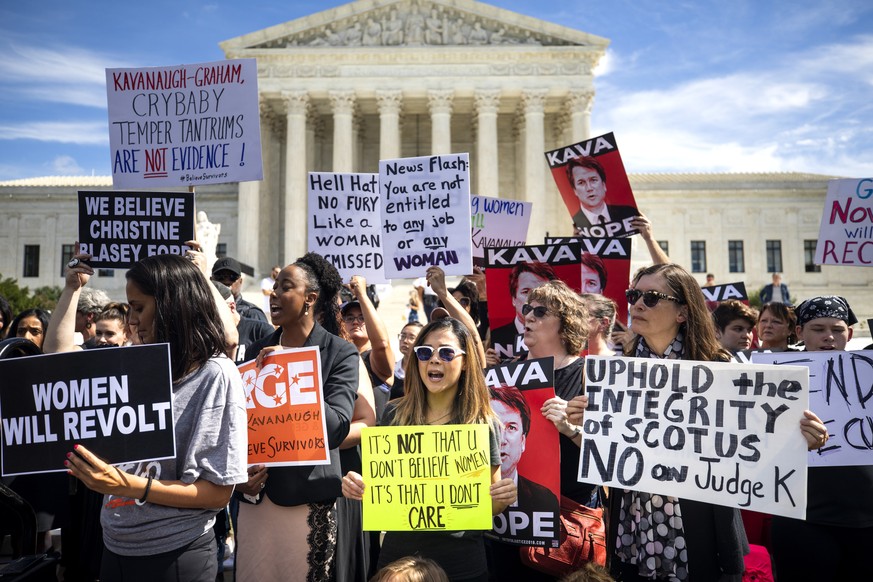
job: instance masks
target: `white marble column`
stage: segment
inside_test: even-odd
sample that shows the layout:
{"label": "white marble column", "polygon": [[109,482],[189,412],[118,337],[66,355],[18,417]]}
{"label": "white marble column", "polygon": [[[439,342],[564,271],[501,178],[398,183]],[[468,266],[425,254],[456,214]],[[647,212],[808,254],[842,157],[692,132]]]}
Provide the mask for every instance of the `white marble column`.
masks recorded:
{"label": "white marble column", "polygon": [[[239,182],[238,197],[237,224],[237,237],[236,250],[233,255],[237,260],[253,267],[257,273],[259,269],[260,235],[260,181]],[[269,173],[268,166],[270,158],[270,149],[272,144],[268,130],[262,132],[262,138],[261,142],[265,181],[269,182]],[[259,104],[260,114],[260,124],[262,128],[270,128],[269,117],[273,114],[268,104],[261,100]]]}
{"label": "white marble column", "polygon": [[585,89],[587,90],[574,90],[568,95],[567,102],[567,110],[570,120],[570,137],[571,143],[577,143],[591,138],[590,121],[591,112],[593,105],[594,91]]}
{"label": "white marble column", "polygon": [[356,97],[354,91],[330,91],[329,96],[333,111],[334,128],[333,133],[333,157],[332,172],[354,172],[353,155],[354,142],[353,135],[353,119]]}
{"label": "white marble column", "polygon": [[544,106],[547,90],[526,90],[521,95],[524,119],[524,175],[525,199],[533,202],[532,219],[529,226],[528,244],[541,244],[547,231],[554,233],[554,228],[549,228],[547,222],[552,218],[554,201],[545,195],[544,186],[546,162],[544,156],[545,147],[544,124]]}
{"label": "white marble column", "polygon": [[401,158],[400,139],[400,116],[402,105],[402,92],[397,90],[390,91],[377,91],[376,94],[380,119],[380,160]]}
{"label": "white marble column", "polygon": [[500,90],[482,90],[475,92],[475,104],[477,116],[476,172],[477,176],[476,193],[483,196],[499,197],[498,144],[497,117],[500,100]]}
{"label": "white marble column", "polygon": [[428,106],[431,114],[432,136],[432,143],[431,154],[435,155],[452,153],[451,134],[451,125],[452,103],[454,94],[454,90],[428,90]]}
{"label": "white marble column", "polygon": [[309,94],[305,91],[282,92],[286,107],[287,124],[286,137],[284,228],[284,263],[289,263],[305,253],[307,246],[307,226],[306,221],[307,195],[307,116],[309,105]]}

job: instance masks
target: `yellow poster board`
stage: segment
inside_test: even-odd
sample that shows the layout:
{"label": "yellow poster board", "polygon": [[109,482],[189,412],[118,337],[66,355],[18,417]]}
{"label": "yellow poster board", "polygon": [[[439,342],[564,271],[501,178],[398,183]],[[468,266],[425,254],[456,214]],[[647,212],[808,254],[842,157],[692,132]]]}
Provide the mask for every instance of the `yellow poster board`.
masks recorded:
{"label": "yellow poster board", "polygon": [[361,440],[364,484],[363,509],[363,529],[373,531],[433,531],[490,530],[492,526],[490,486],[491,467],[488,425],[463,425],[367,427],[362,430]]}

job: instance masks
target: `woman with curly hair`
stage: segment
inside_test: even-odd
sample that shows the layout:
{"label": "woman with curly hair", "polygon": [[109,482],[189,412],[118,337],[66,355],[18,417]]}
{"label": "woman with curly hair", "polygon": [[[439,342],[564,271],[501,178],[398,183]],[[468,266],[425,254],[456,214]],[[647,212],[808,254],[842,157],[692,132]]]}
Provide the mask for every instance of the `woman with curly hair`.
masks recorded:
{"label": "woman with curly hair", "polygon": [[[388,426],[410,426],[460,424],[489,424],[489,430],[492,515],[497,515],[516,500],[517,488],[513,480],[501,478],[499,443],[500,429],[491,407],[482,367],[482,358],[468,327],[456,319],[448,317],[431,322],[423,328],[414,345],[415,360],[406,367],[405,396],[389,403],[381,424]],[[402,557],[416,554],[433,560],[443,568],[451,580],[487,581],[488,574],[482,531],[446,531],[386,532],[380,552],[378,567],[381,568]],[[363,499],[365,484],[360,473],[349,471],[342,480],[342,491],[345,498]]]}
{"label": "woman with curly hair", "polygon": [[247,503],[240,503],[238,522],[239,532],[236,560],[236,579],[242,582],[248,580],[325,580],[333,578],[337,528],[335,503],[341,492],[341,472],[338,448],[349,433],[359,378],[359,357],[355,346],[341,338],[337,315],[339,306],[337,301],[343,281],[333,266],[317,253],[308,253],[279,273],[269,300],[271,321],[277,328],[275,333],[252,344],[248,351],[260,368],[265,357],[274,351],[289,348],[318,346],[320,354],[327,446],[330,450],[330,465],[278,467],[251,466],[247,483],[238,487]]}
{"label": "woman with curly hair", "polygon": [[[529,351],[527,359],[553,357],[555,370],[554,381],[555,396],[544,402],[541,411],[546,418],[556,424],[561,434],[559,439],[560,453],[560,494],[579,504],[592,507],[598,506],[597,486],[578,482],[579,450],[572,440],[572,434],[563,432],[557,420],[564,412],[568,401],[582,393],[583,379],[583,359],[578,356],[586,345],[589,327],[588,307],[580,296],[561,280],[553,280],[531,290],[522,309],[524,316],[524,342]],[[520,560],[517,547],[495,542],[489,544],[492,572],[496,579],[512,579],[521,573],[525,580],[545,580],[550,578],[525,566]]]}

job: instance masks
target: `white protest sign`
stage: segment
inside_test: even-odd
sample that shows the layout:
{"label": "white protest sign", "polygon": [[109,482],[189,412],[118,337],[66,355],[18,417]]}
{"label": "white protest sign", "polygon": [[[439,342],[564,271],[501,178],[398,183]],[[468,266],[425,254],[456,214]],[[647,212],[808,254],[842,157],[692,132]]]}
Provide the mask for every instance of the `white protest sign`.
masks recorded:
{"label": "white protest sign", "polygon": [[336,267],[345,282],[355,275],[363,276],[369,284],[387,283],[383,268],[383,256],[378,199],[378,174],[366,173],[308,173],[308,250],[321,254]]}
{"label": "white protest sign", "polygon": [[388,160],[380,160],[379,165],[379,177],[382,226],[385,254],[385,275],[388,279],[421,277],[429,266],[440,266],[447,275],[464,275],[472,272],[472,249],[470,215],[469,162],[467,153]]}
{"label": "white protest sign", "polygon": [[854,266],[873,266],[873,178],[859,179],[842,179],[829,181],[824,210],[822,217],[815,255],[815,264],[824,264]]}
{"label": "white protest sign", "polygon": [[848,466],[873,464],[873,413],[870,409],[873,405],[873,351],[862,351],[782,352],[778,353],[754,352],[750,356],[753,363],[799,366],[806,366],[809,370],[809,408],[819,416],[828,428],[829,438],[825,446],[818,450],[809,452],[808,465],[813,466]]}
{"label": "white protest sign", "polygon": [[256,59],[239,59],[197,64],[128,69],[106,69],[106,75],[113,184],[115,188],[157,188],[258,180],[262,179],[257,68]]}
{"label": "white protest sign", "polygon": [[799,426],[808,398],[807,368],[618,357],[587,357],[585,364],[585,390],[590,402],[584,416],[579,481],[690,499],[796,518],[805,518],[807,498],[806,460],[808,447]]}
{"label": "white protest sign", "polygon": [[484,259],[486,247],[512,247],[525,246],[532,208],[532,202],[527,202],[472,195],[471,200],[471,217],[473,254],[473,258]]}

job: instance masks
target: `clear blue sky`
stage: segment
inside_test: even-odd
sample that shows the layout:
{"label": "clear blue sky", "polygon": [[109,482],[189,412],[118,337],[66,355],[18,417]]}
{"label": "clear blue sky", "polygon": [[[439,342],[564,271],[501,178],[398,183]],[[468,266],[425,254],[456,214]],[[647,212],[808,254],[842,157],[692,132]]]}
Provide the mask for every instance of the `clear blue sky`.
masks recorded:
{"label": "clear blue sky", "polygon": [[[610,50],[595,79],[597,95],[591,123],[595,133],[615,131],[627,170],[633,172],[795,171],[853,177],[873,176],[873,4],[867,0],[686,1],[634,0],[547,2],[540,0],[494,0],[491,4],[611,39]],[[110,174],[104,69],[189,63],[223,59],[218,42],[343,4],[337,1],[221,0],[155,0],[149,3],[43,0],[42,2],[0,2],[0,181],[41,175]]]}

